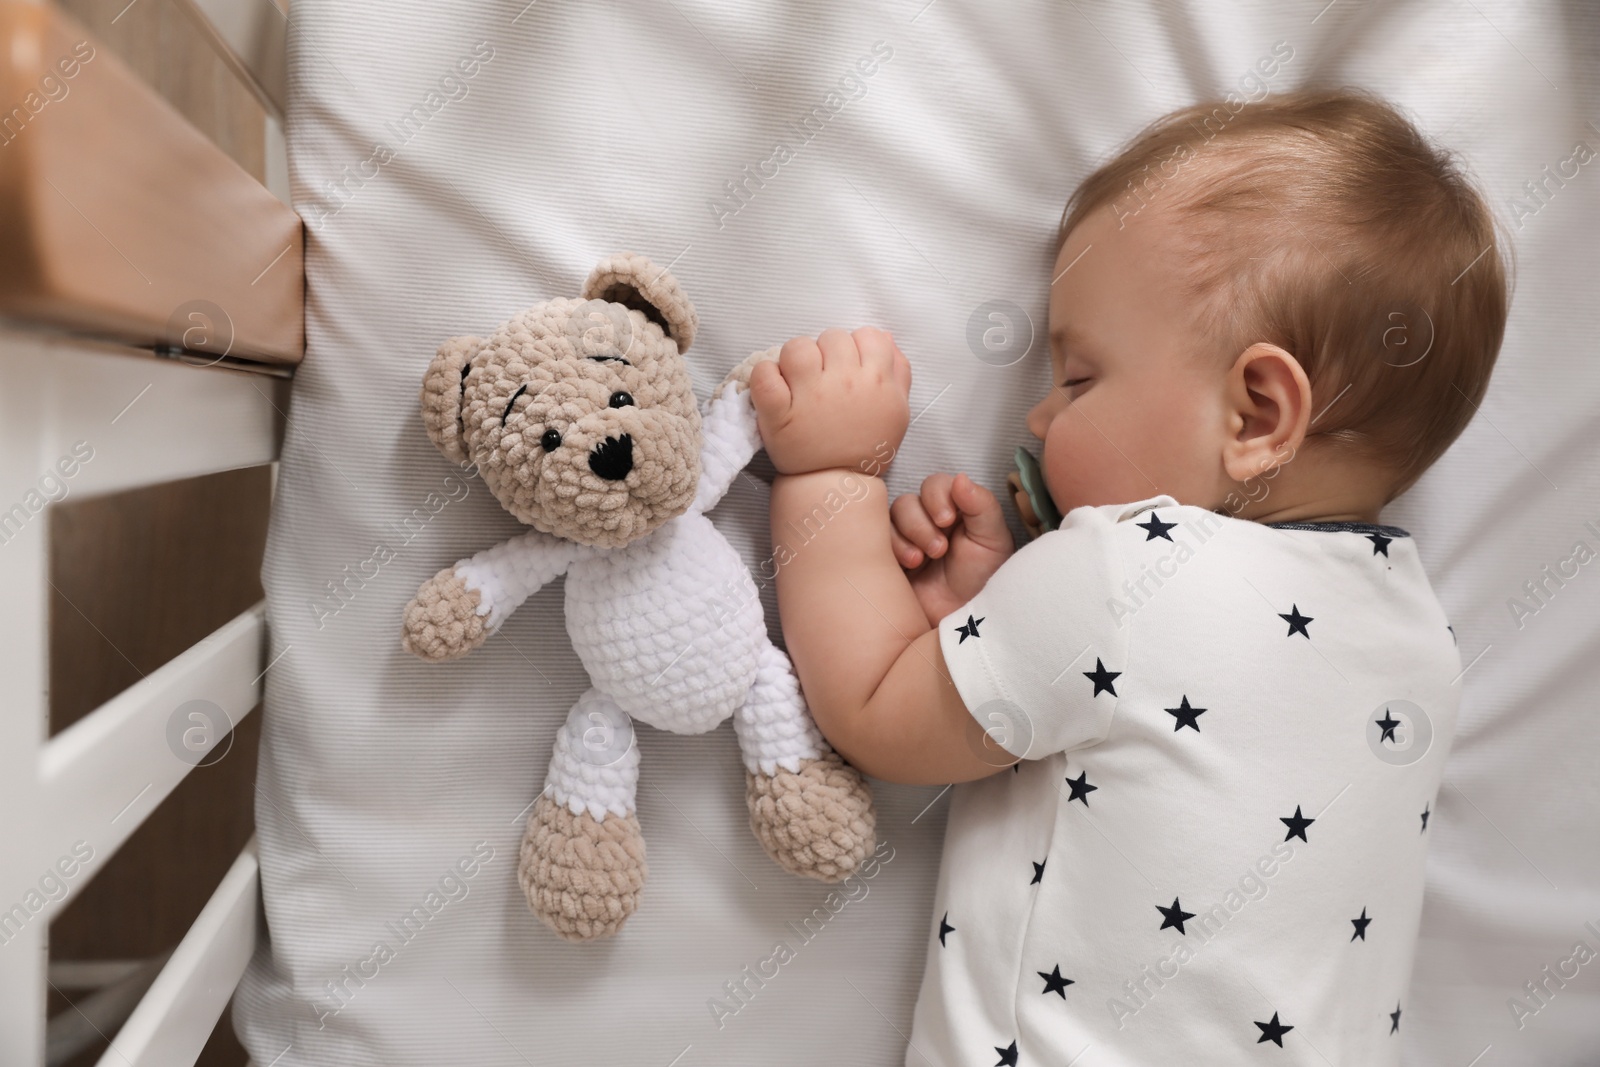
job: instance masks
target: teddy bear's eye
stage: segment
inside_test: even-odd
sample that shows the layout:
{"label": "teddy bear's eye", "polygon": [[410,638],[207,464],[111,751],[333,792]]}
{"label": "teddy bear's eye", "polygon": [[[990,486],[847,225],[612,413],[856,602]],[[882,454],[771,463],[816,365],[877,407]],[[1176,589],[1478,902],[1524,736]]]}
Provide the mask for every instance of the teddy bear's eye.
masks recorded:
{"label": "teddy bear's eye", "polygon": [[612,394],[609,399],[609,406],[612,408],[620,408],[634,405],[634,400],[631,394],[625,391],[617,391]]}
{"label": "teddy bear's eye", "polygon": [[560,433],[553,429],[547,429],[541,437],[540,442],[542,448],[546,453],[551,452],[560,447],[562,440]]}

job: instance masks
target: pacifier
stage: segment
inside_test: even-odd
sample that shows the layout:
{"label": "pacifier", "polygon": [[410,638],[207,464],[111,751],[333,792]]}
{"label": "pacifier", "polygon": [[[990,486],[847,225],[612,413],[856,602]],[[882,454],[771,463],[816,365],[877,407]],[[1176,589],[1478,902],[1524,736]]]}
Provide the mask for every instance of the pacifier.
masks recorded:
{"label": "pacifier", "polygon": [[1054,530],[1060,525],[1061,517],[1047,490],[1040,461],[1020,445],[1015,450],[1014,459],[1023,490],[1027,493],[1033,512],[1037,516],[1042,533]]}

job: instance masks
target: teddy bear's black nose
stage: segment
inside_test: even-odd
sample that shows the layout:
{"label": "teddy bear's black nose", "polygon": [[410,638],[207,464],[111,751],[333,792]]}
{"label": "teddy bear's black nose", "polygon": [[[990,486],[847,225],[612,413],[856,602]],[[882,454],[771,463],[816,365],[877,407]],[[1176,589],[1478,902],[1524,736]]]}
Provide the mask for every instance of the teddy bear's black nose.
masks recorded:
{"label": "teddy bear's black nose", "polygon": [[590,451],[588,462],[592,471],[601,477],[610,480],[620,480],[626,477],[633,467],[632,444],[630,435],[625,433],[614,437],[608,437]]}

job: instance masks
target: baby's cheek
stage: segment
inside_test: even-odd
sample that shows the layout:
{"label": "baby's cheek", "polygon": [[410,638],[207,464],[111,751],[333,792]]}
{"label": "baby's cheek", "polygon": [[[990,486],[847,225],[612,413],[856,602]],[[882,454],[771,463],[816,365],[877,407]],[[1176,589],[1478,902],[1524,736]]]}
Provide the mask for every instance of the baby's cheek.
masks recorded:
{"label": "baby's cheek", "polygon": [[1045,440],[1042,459],[1045,480],[1058,510],[1064,515],[1075,507],[1125,503],[1149,497],[1159,492],[1141,470],[1138,454],[1147,450],[1143,431],[1136,432],[1112,418],[1090,414],[1086,395],[1078,404],[1059,413],[1051,422]]}

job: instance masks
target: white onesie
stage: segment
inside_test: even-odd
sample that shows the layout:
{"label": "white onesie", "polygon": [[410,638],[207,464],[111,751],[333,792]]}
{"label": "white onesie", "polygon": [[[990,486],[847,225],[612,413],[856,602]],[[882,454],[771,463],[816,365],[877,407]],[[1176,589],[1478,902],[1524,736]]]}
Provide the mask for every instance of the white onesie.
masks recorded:
{"label": "white onesie", "polygon": [[942,652],[960,696],[992,737],[1024,762],[979,782],[955,787],[907,1064],[1111,1067],[1180,1064],[1398,1065],[1404,1004],[1421,909],[1428,822],[1456,719],[1462,669],[1456,643],[1408,533],[1395,527],[1356,523],[1263,523],[1234,519],[1160,495],[1134,504],[1079,508],[1007,561],[974,599],[939,622]]}

